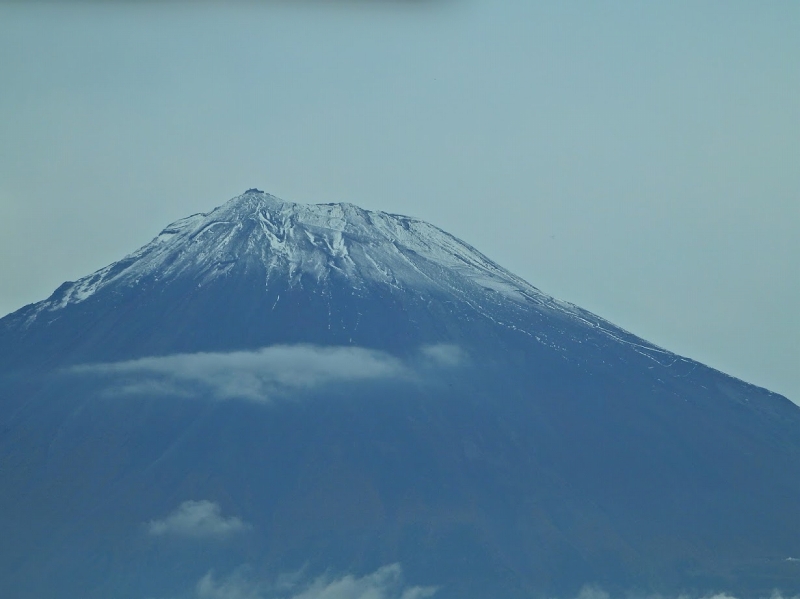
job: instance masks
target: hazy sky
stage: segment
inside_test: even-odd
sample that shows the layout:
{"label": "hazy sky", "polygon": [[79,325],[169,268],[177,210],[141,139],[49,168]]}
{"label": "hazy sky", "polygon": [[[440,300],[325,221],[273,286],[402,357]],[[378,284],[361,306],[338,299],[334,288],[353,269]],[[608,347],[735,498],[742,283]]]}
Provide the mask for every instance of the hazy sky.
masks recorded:
{"label": "hazy sky", "polygon": [[47,297],[63,280],[74,280],[145,244],[173,219],[209,209],[254,186],[294,202],[344,201],[424,218],[460,237],[544,291],[587,308],[653,342],[800,401],[800,29],[800,2],[595,2],[532,2],[528,0],[355,1],[289,0],[282,2],[159,2],[0,3],[0,314]]}

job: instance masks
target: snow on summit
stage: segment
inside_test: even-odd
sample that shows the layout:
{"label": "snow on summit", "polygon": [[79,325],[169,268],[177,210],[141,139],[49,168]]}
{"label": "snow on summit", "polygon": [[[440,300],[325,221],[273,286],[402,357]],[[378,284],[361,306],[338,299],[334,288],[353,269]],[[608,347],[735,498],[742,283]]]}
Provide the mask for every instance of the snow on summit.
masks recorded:
{"label": "snow on summit", "polygon": [[285,201],[253,188],[209,212],[188,216],[167,226],[154,240],[121,260],[79,280],[63,284],[46,300],[31,307],[23,319],[27,327],[41,315],[84,302],[105,289],[126,295],[180,279],[190,281],[196,289],[231,276],[263,281],[264,290],[277,283],[312,293],[324,293],[332,284],[350,289],[354,295],[366,297],[377,288],[421,298],[435,297],[463,305],[499,325],[520,331],[544,343],[544,334],[531,327],[530,310],[564,319],[638,348],[659,352],[664,351],[573,305],[552,298],[490,260],[473,247],[429,223],[406,216],[366,210],[349,203],[302,204]]}
{"label": "snow on summit", "polygon": [[365,210],[348,203],[320,204],[301,204],[289,202],[252,188],[209,213],[193,215],[170,224],[151,242],[123,259],[73,283],[64,284],[41,308],[52,310],[83,301],[110,284],[133,286],[146,277],[167,278],[191,273],[201,282],[226,275],[236,264],[249,265],[259,261],[271,276],[284,276],[294,284],[302,284],[303,276],[321,282],[332,276],[345,276],[357,290],[366,282],[379,283],[399,288],[481,287],[517,301],[550,299],[533,287],[494,263],[472,247],[433,225],[410,217]]}

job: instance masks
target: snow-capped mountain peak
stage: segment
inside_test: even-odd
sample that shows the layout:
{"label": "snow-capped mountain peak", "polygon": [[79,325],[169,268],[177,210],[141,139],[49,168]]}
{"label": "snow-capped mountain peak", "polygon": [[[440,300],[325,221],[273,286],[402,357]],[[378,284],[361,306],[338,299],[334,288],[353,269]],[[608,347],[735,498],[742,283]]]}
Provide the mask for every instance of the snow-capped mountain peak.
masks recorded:
{"label": "snow-capped mountain peak", "polygon": [[591,331],[632,346],[634,350],[647,356],[671,354],[574,305],[550,297],[509,272],[466,243],[439,228],[416,218],[363,209],[350,203],[302,204],[285,201],[256,189],[251,189],[207,213],[200,213],[173,222],[146,245],[121,260],[75,282],[64,283],[47,299],[19,313],[21,326],[28,327],[39,318],[110,292],[119,297],[149,297],[154,287],[163,289],[178,281],[183,294],[213,284],[229,285],[241,280],[277,302],[283,288],[327,296],[333,288],[361,298],[388,294],[460,305],[468,311],[505,328],[515,330],[551,347],[562,347],[550,334],[532,325],[532,313],[569,321],[579,337]]}
{"label": "snow-capped mountain peak", "polygon": [[170,224],[151,242],[123,259],[73,283],[64,284],[41,308],[52,310],[85,300],[112,283],[132,288],[145,278],[166,278],[188,275],[197,278],[199,283],[225,276],[237,265],[252,268],[258,264],[264,267],[269,277],[283,276],[298,285],[306,276],[319,283],[333,276],[347,276],[356,290],[369,283],[405,288],[462,290],[472,287],[490,290],[518,302],[551,300],[536,289],[499,266],[472,247],[440,229],[423,221],[405,216],[365,210],[348,203],[302,204],[288,202],[254,188],[209,212],[193,215]]}
{"label": "snow-capped mountain peak", "polygon": [[[341,204],[301,205],[251,189],[214,210],[175,221],[143,248],[87,277],[62,286],[49,298],[0,319],[0,531],[0,596],[133,597],[189,595],[217,563],[233,567],[243,559],[282,571],[369,567],[370,555],[404,565],[415,581],[440,586],[442,599],[573,597],[584,581],[672,596],[693,589],[717,590],[734,581],[749,599],[780,585],[794,595],[800,590],[794,556],[800,554],[800,412],[787,400],[660,349],[575,306],[551,299],[456,238],[420,220]],[[188,506],[199,506],[222,522],[240,522],[237,534],[174,533],[152,534],[155,523],[170,522]],[[648,586],[652,579],[672,586]]]}

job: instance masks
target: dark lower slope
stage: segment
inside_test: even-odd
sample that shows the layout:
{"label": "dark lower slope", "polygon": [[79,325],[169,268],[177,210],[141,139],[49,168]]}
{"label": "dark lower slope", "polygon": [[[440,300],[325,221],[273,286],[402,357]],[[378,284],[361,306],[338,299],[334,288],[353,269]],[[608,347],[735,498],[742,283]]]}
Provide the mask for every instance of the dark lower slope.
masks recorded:
{"label": "dark lower slope", "polygon": [[[266,575],[296,570],[364,573],[400,561],[410,583],[442,586],[436,597],[467,599],[570,595],[589,582],[611,590],[671,593],[722,590],[753,597],[780,590],[800,592],[800,549],[800,410],[787,400],[686,360],[637,347],[635,338],[615,339],[593,327],[531,307],[526,313],[498,302],[489,317],[475,306],[398,290],[374,289],[357,293],[345,286],[290,288],[251,277],[236,277],[217,288],[192,290],[189,280],[115,296],[112,292],[63,309],[54,320],[23,329],[25,310],[2,320],[0,348],[5,373],[0,391],[0,595],[18,597],[186,597],[209,568],[224,574],[245,563]],[[411,365],[425,344],[446,343],[460,347],[462,360],[407,376],[295,389],[268,402],[215,397],[208,389],[192,387],[186,396],[154,391],[124,392],[111,374],[69,371],[70,365],[185,353],[238,350],[297,343],[331,346],[356,345],[388,352]],[[165,517],[186,500],[209,500],[250,526],[225,539],[149,535],[146,523]],[[528,323],[528,333],[496,323],[502,320]]]}

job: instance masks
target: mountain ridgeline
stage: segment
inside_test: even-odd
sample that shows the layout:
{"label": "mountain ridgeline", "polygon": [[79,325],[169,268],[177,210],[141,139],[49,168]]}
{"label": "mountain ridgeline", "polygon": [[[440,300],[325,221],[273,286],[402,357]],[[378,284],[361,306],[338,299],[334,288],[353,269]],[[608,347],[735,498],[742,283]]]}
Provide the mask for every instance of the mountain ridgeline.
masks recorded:
{"label": "mountain ridgeline", "polygon": [[[404,599],[431,596],[444,599],[572,598],[587,583],[618,593],[696,594],[723,591],[746,597],[800,593],[800,407],[777,395],[655,346],[584,310],[548,296],[441,229],[416,219],[339,204],[300,205],[252,189],[215,210],[176,221],[140,250],[76,282],[65,283],[49,297],[0,320],[0,596],[27,598],[295,597],[286,573],[371,580],[402,571]],[[401,597],[401,590],[382,587],[378,598]]]}

